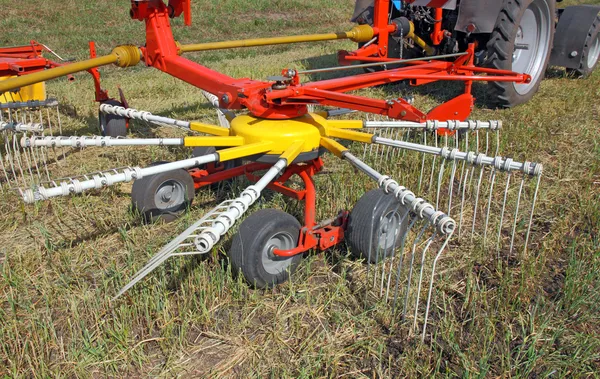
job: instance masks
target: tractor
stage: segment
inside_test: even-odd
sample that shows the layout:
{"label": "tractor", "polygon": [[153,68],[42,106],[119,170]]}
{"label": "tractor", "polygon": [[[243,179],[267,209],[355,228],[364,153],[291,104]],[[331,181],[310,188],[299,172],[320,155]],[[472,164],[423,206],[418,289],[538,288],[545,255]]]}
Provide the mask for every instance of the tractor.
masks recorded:
{"label": "tractor", "polygon": [[[484,67],[530,74],[532,80],[528,83],[488,81],[488,93],[492,104],[497,107],[508,108],[527,102],[535,95],[549,65],[565,67],[567,74],[578,77],[587,77],[597,65],[600,54],[600,6],[582,5],[558,9],[556,3],[563,0],[404,0],[388,2],[390,19],[399,26],[400,33],[389,38],[386,46],[380,46],[375,55],[396,59],[422,57],[429,55],[450,54],[467,50],[470,43],[475,45],[475,66]],[[361,24],[374,25],[379,4],[373,0],[357,0],[352,21]],[[359,44],[358,56],[367,48],[372,44]]]}

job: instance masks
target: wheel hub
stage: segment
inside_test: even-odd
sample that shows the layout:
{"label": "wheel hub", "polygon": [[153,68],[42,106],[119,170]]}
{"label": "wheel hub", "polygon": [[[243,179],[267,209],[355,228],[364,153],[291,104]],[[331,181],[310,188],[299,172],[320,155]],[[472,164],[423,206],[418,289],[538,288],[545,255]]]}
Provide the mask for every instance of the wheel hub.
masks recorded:
{"label": "wheel hub", "polygon": [[553,26],[551,12],[546,0],[534,0],[525,11],[522,18],[516,34],[512,59],[512,70],[516,72],[529,74],[532,78],[531,83],[519,84],[514,84],[517,93],[523,95],[527,94],[538,81],[544,70],[546,59],[550,51],[550,40]]}
{"label": "wheel hub", "polygon": [[167,209],[180,204],[184,202],[185,198],[185,190],[183,184],[173,180],[169,180],[164,182],[160,185],[156,191],[155,196],[155,202],[156,206],[160,209]]}
{"label": "wheel hub", "polygon": [[291,250],[296,246],[296,242],[290,234],[285,232],[280,232],[271,237],[266,244],[261,255],[262,259],[262,264],[266,272],[275,275],[284,271],[292,264],[292,259],[289,258],[276,256],[273,251],[276,249],[283,250]]}

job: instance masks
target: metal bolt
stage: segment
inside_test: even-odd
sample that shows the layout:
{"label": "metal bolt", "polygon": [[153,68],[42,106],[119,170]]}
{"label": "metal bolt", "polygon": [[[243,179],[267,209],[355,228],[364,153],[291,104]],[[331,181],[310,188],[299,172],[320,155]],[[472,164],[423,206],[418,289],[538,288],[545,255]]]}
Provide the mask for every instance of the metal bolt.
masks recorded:
{"label": "metal bolt", "polygon": [[401,113],[401,117],[402,115],[403,117],[407,115],[407,112],[406,111],[402,111]]}
{"label": "metal bolt", "polygon": [[570,57],[574,58],[578,56],[578,52],[577,51],[573,51],[570,53]]}
{"label": "metal bolt", "polygon": [[223,95],[221,99],[224,104],[228,104],[230,101],[229,97],[226,93],[225,95]]}

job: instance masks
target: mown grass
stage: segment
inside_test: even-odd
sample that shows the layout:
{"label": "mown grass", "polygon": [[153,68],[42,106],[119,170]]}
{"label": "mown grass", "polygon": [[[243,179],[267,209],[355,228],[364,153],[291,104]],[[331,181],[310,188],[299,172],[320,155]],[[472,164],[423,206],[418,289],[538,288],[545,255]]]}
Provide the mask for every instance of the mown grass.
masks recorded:
{"label": "mown grass", "polygon": [[[599,72],[586,80],[567,79],[562,71],[553,68],[533,102],[507,111],[485,109],[485,88],[476,88],[480,102],[472,118],[505,120],[501,153],[544,163],[545,173],[536,216],[534,249],[516,265],[499,268],[495,252],[456,243],[443,262],[435,296],[431,335],[424,344],[397,331],[389,332],[387,323],[376,310],[365,308],[349,277],[362,264],[345,258],[345,249],[308,257],[292,281],[271,291],[254,291],[230,275],[225,257],[227,242],[207,257],[173,259],[116,303],[109,299],[156,251],[223,197],[240,191],[243,181],[217,192],[200,192],[190,213],[174,224],[141,225],[129,209],[129,185],[97,193],[28,206],[21,205],[14,194],[5,192],[0,203],[0,374],[9,377],[137,376],[326,377],[458,376],[469,377],[592,377],[600,371],[600,211]],[[128,2],[24,1],[16,2],[0,1],[4,16],[0,21],[0,45],[16,45],[36,38],[66,57],[85,58],[88,39],[98,40],[101,53],[120,43],[142,43],[142,25],[127,18]],[[255,1],[194,1],[194,27],[184,29],[178,19],[175,31],[182,42],[346,29],[353,1]],[[214,112],[206,105],[199,90],[151,69],[135,68],[127,71],[103,68],[104,85],[114,94],[120,84],[133,107],[178,118],[214,121]],[[230,75],[263,79],[284,67],[332,66],[336,49],[353,47],[347,43],[321,43],[228,52],[197,54],[192,57]],[[373,184],[328,156],[326,173],[318,177],[320,219],[349,208]],[[59,80],[49,83],[49,93],[61,99],[65,128],[80,134],[96,133],[96,112],[90,79],[80,74],[74,84]],[[186,154],[177,150],[111,150],[103,155],[91,149],[80,154],[82,172],[128,164],[145,164]],[[454,87],[444,85],[411,91],[420,107],[431,107],[450,94]],[[260,201],[255,208],[274,207],[299,215],[300,207],[275,195]],[[390,97],[405,89],[385,87],[365,92],[371,96]],[[137,135],[174,133],[170,130],[156,130],[137,125]]]}

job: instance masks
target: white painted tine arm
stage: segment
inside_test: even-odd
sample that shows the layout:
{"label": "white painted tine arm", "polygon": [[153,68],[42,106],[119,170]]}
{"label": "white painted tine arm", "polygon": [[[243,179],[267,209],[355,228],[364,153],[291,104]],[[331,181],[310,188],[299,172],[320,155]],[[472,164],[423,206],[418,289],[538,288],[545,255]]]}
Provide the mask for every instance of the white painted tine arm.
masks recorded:
{"label": "white painted tine arm", "polygon": [[490,166],[494,167],[498,170],[509,172],[510,171],[521,171],[530,176],[540,176],[543,170],[542,164],[529,162],[518,162],[514,161],[510,158],[498,157],[491,157],[482,153],[478,154],[474,152],[464,152],[457,149],[450,149],[446,147],[441,148],[437,147],[402,141],[394,140],[373,136],[373,143],[395,147],[403,149],[442,157],[446,159],[455,160],[462,160],[477,166]]}
{"label": "white painted tine arm", "polygon": [[[170,257],[177,255],[205,254],[211,251],[214,246],[233,226],[259,197],[268,184],[278,176],[288,165],[287,160],[282,158],[266,172],[257,183],[246,188],[239,197],[233,200],[227,200],[216,207],[168,244],[154,257],[150,260],[148,264],[137,273],[133,280],[123,287],[115,297],[116,299],[159,266]],[[194,247],[195,252],[179,252],[180,247]]]}
{"label": "white painted tine arm", "polygon": [[52,188],[40,187],[20,191],[23,199],[27,203],[44,200],[60,196],[66,196],[79,193],[93,189],[98,189],[120,183],[138,180],[144,177],[175,170],[192,168],[204,164],[218,161],[218,154],[210,154],[203,156],[144,168],[136,167],[123,169],[122,172],[112,174],[107,172],[94,175],[92,179],[84,180],[73,180],[61,182]]}
{"label": "white painted tine arm", "polygon": [[40,147],[70,147],[74,148],[97,147],[137,146],[184,146],[184,138],[123,138],[92,136],[75,136],[71,137],[59,136],[47,136],[43,137],[39,136],[25,137],[21,138],[20,146],[25,148]]}
{"label": "white painted tine arm", "polygon": [[464,121],[452,120],[444,121],[431,120],[421,123],[405,121],[364,121],[364,128],[389,128],[412,129],[421,129],[429,131],[436,131],[440,129],[457,130],[469,130],[474,131],[482,129],[486,129],[492,131],[496,131],[502,128],[502,121],[497,120],[483,121]]}
{"label": "white painted tine arm", "polygon": [[436,211],[434,207],[423,199],[419,198],[412,192],[400,185],[389,177],[381,174],[354,156],[349,151],[344,151],[341,157],[349,162],[358,169],[373,179],[377,181],[381,188],[388,193],[392,194],[399,199],[402,204],[410,208],[419,218],[428,220],[438,230],[445,235],[452,233],[456,226],[456,222],[442,211]]}

